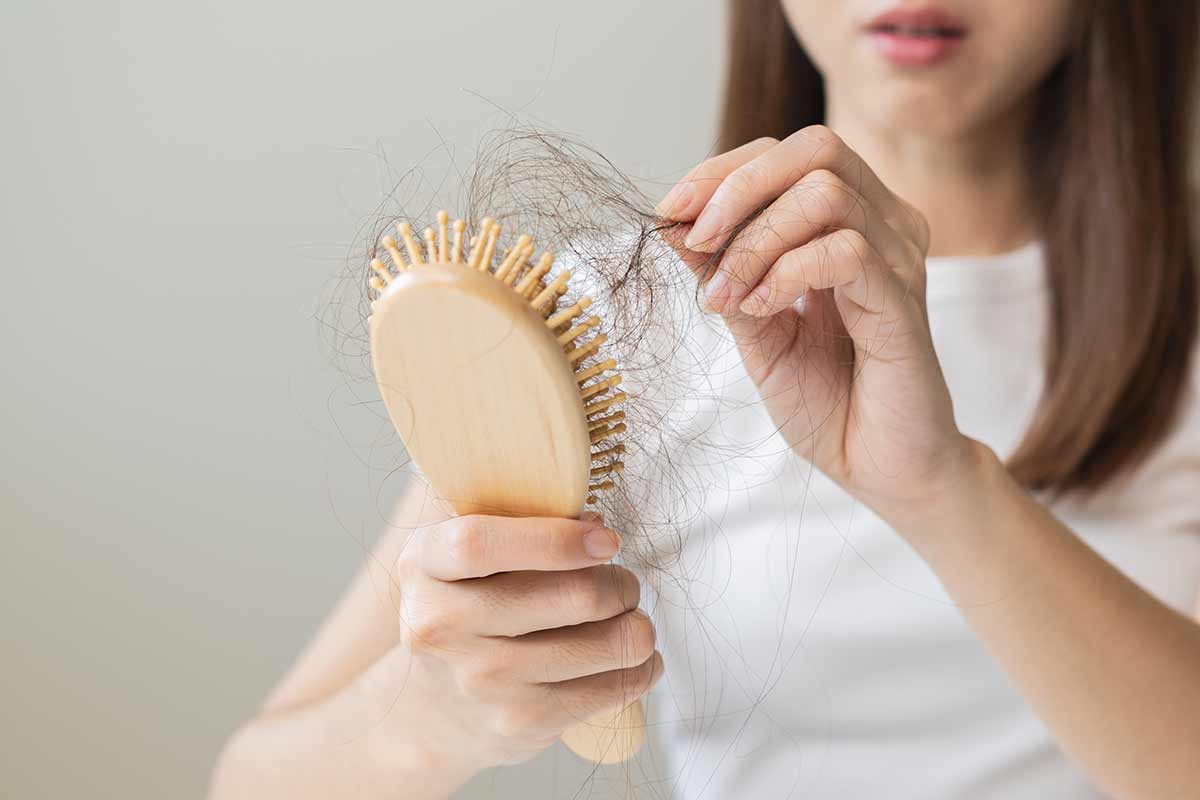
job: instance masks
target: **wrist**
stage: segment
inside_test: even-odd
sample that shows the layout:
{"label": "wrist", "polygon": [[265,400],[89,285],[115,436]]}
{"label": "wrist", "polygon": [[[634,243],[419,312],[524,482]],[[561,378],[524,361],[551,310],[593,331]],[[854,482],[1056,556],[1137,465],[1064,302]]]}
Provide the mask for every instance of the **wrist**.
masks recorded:
{"label": "wrist", "polygon": [[407,798],[418,800],[443,800],[450,797],[482,769],[454,757],[431,740],[418,723],[405,727],[408,735],[397,737],[392,726],[376,725],[365,743],[372,771],[371,784],[380,792],[379,796],[388,796],[399,791]]}
{"label": "wrist", "polygon": [[992,449],[981,442],[961,434],[937,467],[924,481],[925,488],[919,499],[883,503],[874,509],[897,533],[920,551],[923,544],[935,542],[948,536],[961,536],[970,531],[1005,484],[1011,484],[1012,480],[1002,462]]}
{"label": "wrist", "polygon": [[440,800],[448,797],[488,765],[473,761],[461,738],[457,741],[435,715],[439,706],[436,702],[418,703],[411,686],[400,688],[392,686],[384,693],[390,700],[381,700],[377,687],[364,686],[360,676],[355,698],[351,699],[345,712],[353,721],[366,761],[365,774],[370,784],[385,797],[403,788],[403,796],[421,800]]}

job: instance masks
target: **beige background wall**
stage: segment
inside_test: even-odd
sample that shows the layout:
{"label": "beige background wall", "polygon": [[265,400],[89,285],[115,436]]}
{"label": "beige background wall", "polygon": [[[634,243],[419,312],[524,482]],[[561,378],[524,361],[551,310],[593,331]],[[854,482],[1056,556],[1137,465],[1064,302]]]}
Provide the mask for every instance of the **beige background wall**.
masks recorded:
{"label": "beige background wall", "polygon": [[[401,170],[429,164],[431,182],[444,175],[447,158],[468,159],[477,136],[505,122],[497,107],[521,112],[525,121],[577,134],[633,173],[668,182],[709,151],[723,59],[720,4],[715,0],[506,0],[454,4],[361,0],[320,3],[6,0],[0,9],[0,310],[0,531],[0,612],[4,646],[0,670],[0,795],[7,797],[195,797],[201,795],[215,751],[230,729],[253,710],[356,568],[396,485],[385,480],[388,452],[370,449],[379,433],[336,367],[316,321],[323,297],[357,233]],[[470,797],[570,797],[582,775],[567,755],[552,753],[526,773],[485,776],[468,791]]]}

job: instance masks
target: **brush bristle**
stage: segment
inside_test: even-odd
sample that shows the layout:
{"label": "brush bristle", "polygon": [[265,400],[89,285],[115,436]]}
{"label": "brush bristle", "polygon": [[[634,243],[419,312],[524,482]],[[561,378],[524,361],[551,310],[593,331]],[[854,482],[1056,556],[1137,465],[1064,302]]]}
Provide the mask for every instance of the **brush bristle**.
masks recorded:
{"label": "brush bristle", "polygon": [[[576,375],[592,448],[591,481],[587,503],[598,502],[597,493],[615,488],[611,477],[621,473],[625,464],[618,458],[626,451],[624,445],[614,441],[626,431],[625,413],[614,408],[626,400],[626,393],[613,391],[622,378],[614,372],[616,360],[600,358],[599,352],[607,337],[596,330],[601,322],[597,316],[582,317],[592,302],[587,296],[565,306],[561,299],[567,291],[570,274],[566,269],[550,277],[555,255],[546,251],[535,263],[532,258],[536,248],[530,236],[522,235],[512,238],[509,247],[499,249],[501,256],[495,264],[502,224],[489,217],[483,219],[474,235],[466,238],[467,224],[459,218],[452,223],[444,210],[437,213],[437,227],[424,229],[424,254],[408,222],[397,225],[400,241],[389,235],[379,241],[391,260],[391,265],[378,258],[372,259],[370,284],[377,298],[386,292],[395,276],[419,265],[473,269],[487,273],[510,288],[546,320],[547,329],[556,339]],[[399,248],[402,242],[409,258],[406,263]],[[463,254],[465,243],[471,247],[465,261]]]}

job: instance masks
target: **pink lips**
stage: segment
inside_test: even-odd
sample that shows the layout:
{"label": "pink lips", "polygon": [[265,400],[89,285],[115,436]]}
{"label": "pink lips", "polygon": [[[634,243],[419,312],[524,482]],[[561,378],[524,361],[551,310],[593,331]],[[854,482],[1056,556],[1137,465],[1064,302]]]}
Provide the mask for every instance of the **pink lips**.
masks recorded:
{"label": "pink lips", "polygon": [[944,60],[960,46],[967,36],[967,30],[961,21],[944,10],[934,7],[918,8],[900,8],[880,15],[869,23],[866,30],[876,48],[884,57],[897,66],[914,67],[932,66]]}

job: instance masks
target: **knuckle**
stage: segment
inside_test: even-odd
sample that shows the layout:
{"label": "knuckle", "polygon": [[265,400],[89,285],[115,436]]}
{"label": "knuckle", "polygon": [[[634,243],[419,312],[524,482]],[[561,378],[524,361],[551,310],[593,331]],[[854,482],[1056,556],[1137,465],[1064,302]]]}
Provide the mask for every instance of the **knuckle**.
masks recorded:
{"label": "knuckle", "polygon": [[841,254],[864,262],[872,257],[873,249],[864,235],[856,229],[847,228],[840,230],[834,234],[836,246]]}
{"label": "knuckle", "polygon": [[763,183],[765,177],[762,166],[756,161],[751,161],[733,170],[726,179],[721,188],[723,195],[737,199],[747,198],[754,195]]}
{"label": "knuckle", "polygon": [[825,125],[821,124],[814,124],[801,129],[795,135],[806,140],[820,148],[829,148],[827,147],[839,148],[843,146],[842,140],[838,135]]}
{"label": "knuckle", "polygon": [[711,157],[697,162],[693,167],[684,173],[679,180],[677,184],[683,184],[687,182],[696,180],[697,177],[702,174],[704,169],[708,166],[712,159]]}
{"label": "knuckle", "polygon": [[656,652],[652,652],[650,656],[637,666],[631,668],[629,683],[634,692],[634,696],[639,696],[644,694],[651,688],[657,659]]}
{"label": "knuckle", "polygon": [[825,168],[818,168],[807,173],[804,180],[808,185],[825,188],[848,191],[848,187],[837,173]]}
{"label": "knuckle", "polygon": [[618,646],[623,659],[628,663],[639,664],[651,656],[654,651],[656,643],[656,632],[653,624],[648,615],[638,609],[625,615],[619,628],[619,637]]}
{"label": "knuckle", "polygon": [[893,270],[889,272],[889,278],[894,281],[897,292],[910,306],[910,310],[923,308],[925,300],[925,284],[923,272],[901,272]]}
{"label": "knuckle", "polygon": [[[411,540],[402,550],[395,560],[393,566],[393,574],[398,580],[414,574],[417,570],[419,563],[419,559],[415,552],[417,548],[412,546]],[[405,581],[399,580],[400,585],[403,586]]]}
{"label": "knuckle", "polygon": [[910,203],[898,198],[902,213],[907,215],[908,226],[904,225],[905,220],[897,220],[898,224],[902,227],[906,227],[912,231],[915,243],[920,252],[922,258],[927,254],[931,233],[929,222],[924,213]]}
{"label": "knuckle", "polygon": [[544,714],[536,704],[524,703],[510,703],[497,708],[494,714],[493,723],[494,730],[501,736],[507,738],[515,738],[540,737],[544,735]]}
{"label": "knuckle", "polygon": [[414,649],[423,651],[440,649],[449,637],[449,631],[440,621],[429,615],[419,615],[403,620],[402,628],[407,631],[409,643]]}
{"label": "knuckle", "polygon": [[766,153],[779,144],[780,140],[772,136],[761,136],[751,141],[739,149],[746,157],[756,157]]}
{"label": "knuckle", "polygon": [[835,172],[821,168],[808,173],[800,183],[810,203],[819,203],[822,211],[830,221],[844,219],[857,207],[860,201],[858,193],[854,190]]}
{"label": "knuckle", "polygon": [[901,271],[907,274],[910,273],[923,283],[925,275],[925,268],[924,263],[925,255],[924,248],[918,243],[907,239],[903,241],[907,262],[901,265],[893,265]]}
{"label": "knuckle", "polygon": [[641,596],[641,583],[637,575],[627,568],[616,566],[614,568],[616,576],[614,583],[618,586],[620,595],[619,599],[623,608],[629,609],[636,608]]}
{"label": "knuckle", "polygon": [[612,673],[604,683],[596,692],[592,702],[597,706],[619,706],[626,705],[647,692],[651,686],[656,658],[653,653],[639,664]]}
{"label": "knuckle", "polygon": [[445,542],[449,555],[457,562],[468,568],[479,566],[485,562],[487,557],[488,525],[477,517],[465,516],[446,523],[447,527]]}
{"label": "knuckle", "polygon": [[561,584],[561,600],[572,615],[582,621],[592,620],[600,617],[606,608],[609,590],[603,579],[602,573],[597,570],[588,570],[569,576],[565,576]]}
{"label": "knuckle", "polygon": [[452,639],[461,622],[459,614],[445,603],[430,602],[419,589],[406,588],[402,593],[400,603],[400,620],[401,634],[410,646],[419,651],[440,650]]}
{"label": "knuckle", "polygon": [[496,690],[507,682],[511,674],[507,662],[494,656],[485,655],[474,659],[462,668],[458,675],[458,679],[461,690],[466,694],[478,698],[486,698],[492,696]]}

